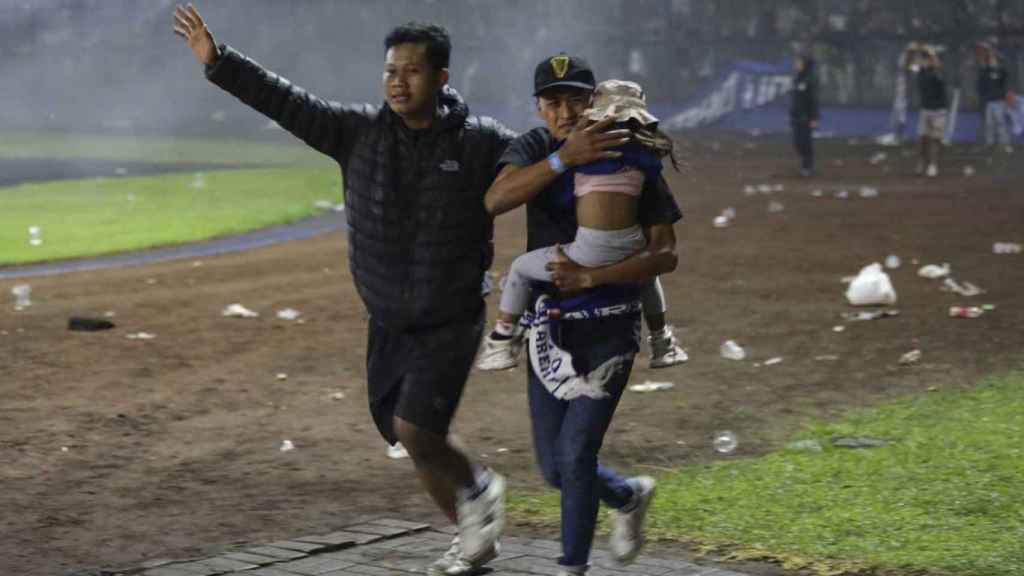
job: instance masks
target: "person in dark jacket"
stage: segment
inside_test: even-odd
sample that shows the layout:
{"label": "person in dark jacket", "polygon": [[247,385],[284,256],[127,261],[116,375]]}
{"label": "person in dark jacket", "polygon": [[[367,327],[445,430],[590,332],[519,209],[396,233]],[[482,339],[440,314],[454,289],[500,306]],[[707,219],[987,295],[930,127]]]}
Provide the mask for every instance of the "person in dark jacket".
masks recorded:
{"label": "person in dark jacket", "polygon": [[819,115],[818,82],[814,60],[806,55],[797,55],[794,64],[795,72],[792,89],[790,116],[793,131],[794,145],[801,158],[800,174],[805,177],[813,175],[815,164],[813,142],[813,132],[818,127]]}
{"label": "person in dark jacket", "polygon": [[983,115],[985,145],[990,148],[996,145],[996,140],[1009,153],[1013,152],[1008,124],[1007,100],[1009,92],[1009,77],[1007,69],[994,48],[986,46],[982,52],[982,64],[978,69],[977,89]]}
{"label": "person in dark jacket", "polygon": [[918,72],[918,85],[920,96],[920,109],[918,129],[920,140],[920,156],[917,172],[932,177],[937,176],[939,156],[946,129],[948,105],[945,80],[942,76],[942,62],[934,48],[926,47],[917,54],[915,62]]}
{"label": "person in dark jacket", "polygon": [[514,135],[492,119],[469,117],[466,104],[447,84],[451,44],[446,30],[434,25],[412,24],[396,28],[386,37],[382,105],[344,105],[319,99],[225,45],[217,45],[195,7],[175,9],[173,31],[186,40],[210,81],[273,120],[318,151],[336,160],[344,173],[349,264],[357,291],[369,312],[367,365],[370,412],[382,436],[392,445],[400,441],[408,451],[425,488],[459,530],[450,550],[427,570],[432,574],[467,574],[495,557],[504,516],[504,478],[474,463],[448,441],[449,428],[482,336],[486,313],[480,287],[492,259],[493,218],[484,207],[484,194],[495,177],[497,162]]}
{"label": "person in dark jacket", "polygon": [[[644,520],[655,493],[655,479],[645,476],[628,478],[599,463],[599,451],[628,380],[639,345],[642,310],[639,284],[674,270],[678,262],[673,224],[683,217],[663,176],[644,180],[635,214],[647,240],[647,248],[623,261],[601,268],[583,268],[564,256],[558,245],[570,244],[578,233],[573,168],[620,157],[630,131],[611,128],[611,119],[590,126],[582,113],[591,105],[596,82],[594,74],[584,59],[560,53],[537,64],[534,79],[535,106],[545,126],[528,131],[511,143],[499,163],[499,175],[485,196],[485,206],[496,216],[525,204],[527,213],[527,250],[555,247],[555,261],[550,264],[553,284],[538,283],[530,307],[536,311],[530,330],[528,349],[527,391],[535,453],[545,480],[560,491],[562,555],[558,559],[558,576],[582,576],[588,569],[600,502],[613,509],[609,547],[612,558],[623,564],[633,561],[642,549]],[[547,387],[553,376],[572,386],[582,380],[601,392],[594,397],[561,395]],[[554,358],[555,346],[569,354]],[[552,319],[556,308],[561,320]]]}

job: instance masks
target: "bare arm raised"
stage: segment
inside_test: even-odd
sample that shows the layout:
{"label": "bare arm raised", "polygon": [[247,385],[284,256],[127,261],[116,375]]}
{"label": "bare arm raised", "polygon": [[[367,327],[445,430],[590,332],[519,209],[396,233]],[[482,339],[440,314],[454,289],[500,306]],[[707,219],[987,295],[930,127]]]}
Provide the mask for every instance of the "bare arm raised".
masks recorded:
{"label": "bare arm raised", "polygon": [[261,65],[226,46],[218,47],[211,32],[195,7],[189,4],[176,7],[172,27],[174,33],[184,39],[199,63],[204,65],[208,79],[246,104],[274,121],[310,146],[342,163],[345,152],[357,136],[358,132],[377,111],[371,106],[345,106],[318,98],[283,78],[265,69]]}
{"label": "bare arm raised", "polygon": [[200,64],[212,66],[220,55],[212,34],[196,9],[191,3],[184,7],[177,5],[174,12],[173,32],[184,39]]}

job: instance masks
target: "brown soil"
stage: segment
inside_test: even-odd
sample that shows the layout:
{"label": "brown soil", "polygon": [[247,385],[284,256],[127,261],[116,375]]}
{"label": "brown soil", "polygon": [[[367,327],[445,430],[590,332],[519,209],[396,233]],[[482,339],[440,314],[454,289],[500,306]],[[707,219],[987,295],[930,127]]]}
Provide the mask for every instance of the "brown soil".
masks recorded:
{"label": "brown soil", "polygon": [[[346,268],[344,237],[334,235],[204,260],[31,279],[34,306],[14,313],[8,300],[0,317],[0,533],[0,573],[53,575],[78,566],[134,566],[147,559],[212,554],[235,544],[324,532],[360,516],[384,514],[441,523],[405,460],[391,460],[367,413],[364,369],[366,321]],[[678,271],[663,279],[677,333],[692,357],[687,365],[651,372],[642,356],[631,380],[673,380],[674,390],[649,394],[627,393],[605,444],[604,460],[627,471],[650,473],[727,457],[712,452],[709,439],[717,429],[733,429],[741,443],[730,459],[754,456],[778,448],[806,419],[835,417],[853,408],[935,388],[970,387],[985,375],[1023,367],[1024,315],[1019,288],[1024,285],[1024,255],[993,255],[993,241],[1020,241],[1024,209],[1020,162],[1011,157],[986,158],[961,150],[948,153],[941,177],[930,181],[912,176],[913,159],[892,148],[881,166],[867,162],[876,148],[836,141],[819,145],[822,176],[798,180],[789,146],[781,140],[710,136],[684,142],[691,167],[670,180],[688,219],[677,227],[681,257]],[[523,368],[499,374],[472,373],[455,428],[472,452],[507,474],[516,490],[542,488],[531,454]],[[840,279],[893,252],[905,266],[892,272],[902,314],[896,318],[850,323],[844,333],[832,332],[846,306]],[[937,281],[918,278],[915,263],[951,263],[956,277],[982,286],[988,293],[970,300],[942,292]],[[521,210],[498,220],[499,270],[524,247],[524,218]],[[67,332],[68,316],[116,311],[117,329],[98,333]],[[947,318],[949,304],[994,303],[998,309],[974,321]],[[752,358],[742,363],[719,358],[718,346],[728,338],[744,344]],[[220,310],[236,301],[262,313],[259,319],[224,319]],[[728,205],[739,213],[733,226],[715,230],[710,220]],[[744,184],[782,183],[785,191],[746,197]],[[301,310],[305,323],[278,320],[274,312],[287,306]],[[898,357],[914,347],[924,352],[918,365],[898,366]],[[860,198],[860,185],[878,186],[879,198]],[[154,340],[129,340],[125,335],[142,331],[157,334]],[[772,199],[785,204],[784,213],[768,214]],[[783,363],[759,368],[756,364],[777,355]],[[295,451],[278,450],[285,438],[295,442]],[[831,197],[840,188],[851,192],[846,201]],[[961,174],[967,163],[978,171],[971,179]],[[23,280],[0,284],[5,300],[12,285]]]}

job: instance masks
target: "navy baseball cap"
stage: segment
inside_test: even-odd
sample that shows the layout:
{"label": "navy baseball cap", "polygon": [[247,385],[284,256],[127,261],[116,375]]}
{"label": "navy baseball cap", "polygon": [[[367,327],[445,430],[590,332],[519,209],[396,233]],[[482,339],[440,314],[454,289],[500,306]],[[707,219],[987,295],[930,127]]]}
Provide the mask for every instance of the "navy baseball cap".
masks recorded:
{"label": "navy baseball cap", "polygon": [[538,64],[535,70],[535,87],[534,96],[539,96],[542,92],[552,88],[561,87],[571,87],[593,91],[596,87],[595,76],[589,65],[585,60],[562,53],[547,59]]}

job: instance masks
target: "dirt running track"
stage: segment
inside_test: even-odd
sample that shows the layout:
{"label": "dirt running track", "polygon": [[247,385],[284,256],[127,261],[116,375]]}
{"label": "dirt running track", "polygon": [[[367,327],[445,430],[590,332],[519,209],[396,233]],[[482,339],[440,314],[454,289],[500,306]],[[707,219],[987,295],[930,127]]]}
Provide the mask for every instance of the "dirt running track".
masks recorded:
{"label": "dirt running track", "polygon": [[[326,531],[370,513],[441,522],[410,473],[409,460],[389,460],[367,413],[364,369],[366,321],[346,268],[344,237],[338,233],[258,250],[208,259],[32,279],[34,306],[15,313],[8,291],[15,281],[0,282],[0,534],[0,574],[57,574],[83,566],[132,566],[151,558],[211,554],[233,545]],[[929,181],[912,176],[913,160],[890,148],[884,164],[869,164],[874,147],[834,141],[820,146],[822,176],[799,180],[788,145],[781,140],[705,136],[682,142],[690,167],[670,180],[688,219],[679,226],[680,270],[664,279],[674,324],[693,359],[686,365],[652,373],[642,356],[632,381],[671,380],[676,388],[653,394],[627,393],[605,445],[605,460],[630,472],[649,472],[715,460],[709,437],[718,429],[733,429],[741,441],[733,459],[776,450],[804,419],[835,417],[846,410],[929,389],[972,386],[985,374],[1023,368],[1024,255],[994,255],[993,241],[1023,242],[1024,194],[1020,159],[950,151],[941,177]],[[455,427],[470,449],[508,475],[515,489],[541,488],[531,455],[523,368],[497,375],[473,373]],[[850,324],[843,333],[832,332],[846,306],[840,279],[893,252],[907,263],[891,274],[900,298],[900,317]],[[976,320],[947,319],[947,306],[969,300],[939,291],[939,282],[917,278],[912,262],[950,263],[957,278],[978,284],[989,292],[970,301],[997,304],[997,311]],[[519,211],[498,220],[499,270],[524,247],[524,214]],[[116,330],[99,333],[67,332],[69,315],[115,313]],[[731,337],[747,347],[752,359],[739,363],[718,357],[719,343]],[[259,319],[223,319],[221,309],[236,301],[262,313]],[[728,205],[739,214],[732,228],[714,229],[710,220]],[[782,192],[747,197],[744,184],[784,184]],[[914,347],[924,351],[920,365],[898,366],[899,356]],[[278,320],[274,312],[287,306],[302,311],[304,323]],[[860,185],[876,186],[880,197],[860,198]],[[125,335],[142,331],[157,335],[153,340],[129,340]],[[783,363],[759,368],[754,364],[778,355]],[[786,207],[780,215],[767,213],[773,199]],[[296,444],[292,452],[278,450],[285,438]],[[961,175],[967,163],[978,171],[972,178]],[[851,192],[846,201],[832,197],[841,188]]]}

